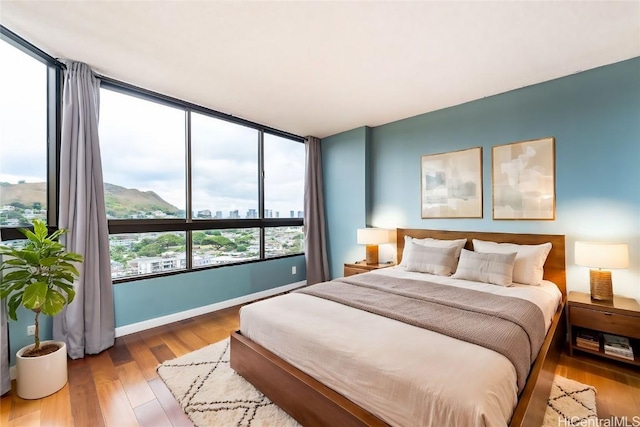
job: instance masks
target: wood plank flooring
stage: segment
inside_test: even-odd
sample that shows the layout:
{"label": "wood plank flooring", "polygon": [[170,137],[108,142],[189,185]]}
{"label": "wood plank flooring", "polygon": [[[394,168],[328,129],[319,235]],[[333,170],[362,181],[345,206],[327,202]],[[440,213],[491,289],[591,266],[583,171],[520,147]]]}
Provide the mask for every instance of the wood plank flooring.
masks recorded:
{"label": "wood plank flooring", "polygon": [[[158,364],[182,355],[228,337],[230,332],[239,328],[238,314],[239,306],[227,309],[119,338],[114,347],[100,354],[69,362],[69,382],[63,389],[51,396],[38,400],[31,401],[21,399],[12,393],[0,399],[0,426],[17,427],[71,426],[120,427],[136,426],[163,427],[179,427],[192,425],[170,392],[158,376],[155,369]],[[640,414],[640,371],[622,364],[586,356],[570,357],[564,353],[555,373],[596,387],[599,417],[607,419],[613,416],[627,416],[629,420]]]}

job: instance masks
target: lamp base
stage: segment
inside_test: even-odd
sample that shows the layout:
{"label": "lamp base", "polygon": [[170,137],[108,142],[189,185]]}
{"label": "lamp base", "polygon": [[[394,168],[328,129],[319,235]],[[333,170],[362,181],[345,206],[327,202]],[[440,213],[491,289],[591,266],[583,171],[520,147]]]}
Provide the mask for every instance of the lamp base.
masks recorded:
{"label": "lamp base", "polygon": [[611,277],[611,271],[590,269],[590,290],[591,298],[595,300],[609,301],[613,300],[612,282]]}
{"label": "lamp base", "polygon": [[367,265],[376,265],[379,263],[378,252],[378,245],[366,245],[366,259],[365,261]]}

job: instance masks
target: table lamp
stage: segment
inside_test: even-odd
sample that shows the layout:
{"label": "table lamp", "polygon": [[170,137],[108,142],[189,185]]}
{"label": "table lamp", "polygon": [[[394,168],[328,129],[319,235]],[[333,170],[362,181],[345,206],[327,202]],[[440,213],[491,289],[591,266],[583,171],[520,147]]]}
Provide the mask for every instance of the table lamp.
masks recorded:
{"label": "table lamp", "polygon": [[575,242],[575,264],[583,266],[590,267],[590,291],[592,299],[609,301],[613,299],[611,271],[602,269],[609,269],[628,268],[629,264],[628,249],[628,245],[619,243],[583,242]]}
{"label": "table lamp", "polygon": [[357,243],[366,245],[366,264],[371,265],[376,265],[379,263],[378,256],[378,244],[390,243],[389,230],[387,229],[371,228],[357,229]]}

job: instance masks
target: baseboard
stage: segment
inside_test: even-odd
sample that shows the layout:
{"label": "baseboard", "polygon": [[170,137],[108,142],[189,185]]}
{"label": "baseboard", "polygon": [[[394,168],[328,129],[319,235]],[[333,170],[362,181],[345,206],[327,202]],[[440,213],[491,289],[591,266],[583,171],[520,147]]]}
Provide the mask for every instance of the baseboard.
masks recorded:
{"label": "baseboard", "polygon": [[152,319],[132,324],[115,328],[115,336],[119,337],[175,322],[227,308],[286,292],[306,285],[306,281],[301,281],[267,290],[220,302]]}
{"label": "baseboard", "polygon": [[[152,319],[116,328],[115,333],[116,337],[127,335],[160,326],[204,314],[246,303],[293,290],[306,285],[306,280],[275,288],[220,302],[201,307],[196,308],[173,314]],[[10,368],[10,376],[13,381],[17,378],[17,368],[13,364]]]}

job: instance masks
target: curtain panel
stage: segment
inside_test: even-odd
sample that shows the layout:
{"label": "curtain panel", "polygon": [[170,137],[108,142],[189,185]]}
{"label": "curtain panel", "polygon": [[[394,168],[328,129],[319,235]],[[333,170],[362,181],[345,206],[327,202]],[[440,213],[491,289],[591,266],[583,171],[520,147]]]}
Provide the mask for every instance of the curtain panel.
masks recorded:
{"label": "curtain panel", "polygon": [[330,279],[326,249],[325,222],[323,186],[321,150],[320,139],[313,137],[307,137],[305,141],[306,164],[305,173],[304,202],[305,249],[307,284],[309,285],[325,281]]}
{"label": "curtain panel", "polygon": [[98,130],[100,84],[98,79],[86,64],[65,60],[62,114],[62,133],[60,155],[59,227],[70,230],[64,237],[67,251],[81,253],[85,261],[79,266],[80,278],[75,284],[76,298],[61,314],[53,318],[53,333],[54,339],[66,342],[69,356],[74,359],[80,358],[87,354],[96,354],[113,345],[115,338],[115,322],[112,283],[111,279],[109,245]]}

